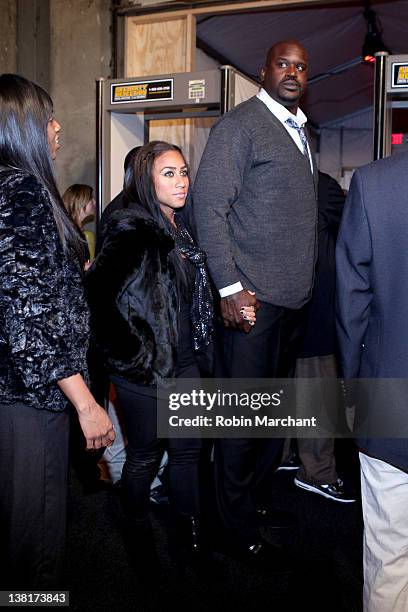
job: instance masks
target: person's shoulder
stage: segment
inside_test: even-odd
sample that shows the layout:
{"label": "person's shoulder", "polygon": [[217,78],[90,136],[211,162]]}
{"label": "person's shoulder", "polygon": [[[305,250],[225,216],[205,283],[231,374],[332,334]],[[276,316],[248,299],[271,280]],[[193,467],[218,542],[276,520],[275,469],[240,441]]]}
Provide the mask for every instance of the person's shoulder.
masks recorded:
{"label": "person's shoulder", "polygon": [[120,209],[114,210],[110,216],[108,223],[109,228],[115,229],[117,231],[135,231],[149,227],[156,230],[157,224],[140,206],[140,210],[132,208]]}
{"label": "person's shoulder", "polygon": [[258,112],[260,107],[261,108],[263,104],[256,95],[240,103],[225,115],[226,116],[230,115],[231,116],[241,117],[247,115],[251,115]]}
{"label": "person's shoulder", "polygon": [[258,115],[260,109],[263,104],[255,95],[247,100],[239,104],[225,114],[217,121],[216,125],[220,125],[232,123],[238,124],[242,127],[249,121],[251,121],[254,117]]}
{"label": "person's shoulder", "polygon": [[46,189],[34,175],[22,170],[14,169],[8,169],[0,171],[0,205],[3,210],[10,208],[14,216],[19,213],[37,217],[47,213],[51,205],[48,193]]}
{"label": "person's shoulder", "polygon": [[141,248],[147,245],[161,245],[172,248],[174,245],[174,241],[164,228],[160,227],[156,221],[141,207],[139,209],[129,208],[115,211],[110,217],[108,221],[105,233],[105,238],[108,242],[114,240],[114,241],[121,240],[126,236],[131,240],[135,239],[134,244],[136,248]]}
{"label": "person's shoulder", "polygon": [[318,175],[318,199],[326,198],[327,199],[336,195],[341,199],[345,199],[344,193],[340,185],[337,180],[330,175],[319,170]]}
{"label": "person's shoulder", "polygon": [[8,195],[19,194],[22,192],[36,196],[43,191],[43,187],[35,176],[23,170],[10,168],[0,171],[0,183],[2,190],[7,192]]}
{"label": "person's shoulder", "polygon": [[341,189],[341,188],[338,182],[330,175],[319,170],[318,173],[318,179],[319,185],[324,185],[328,187],[338,188]]}
{"label": "person's shoulder", "polygon": [[356,170],[356,175],[360,177],[364,181],[377,180],[386,180],[396,175],[402,179],[408,167],[408,153],[400,153],[378,160],[374,161],[361,167]]}
{"label": "person's shoulder", "polygon": [[103,210],[101,219],[108,219],[115,211],[124,209],[124,195],[123,191],[119,192],[107,205]]}

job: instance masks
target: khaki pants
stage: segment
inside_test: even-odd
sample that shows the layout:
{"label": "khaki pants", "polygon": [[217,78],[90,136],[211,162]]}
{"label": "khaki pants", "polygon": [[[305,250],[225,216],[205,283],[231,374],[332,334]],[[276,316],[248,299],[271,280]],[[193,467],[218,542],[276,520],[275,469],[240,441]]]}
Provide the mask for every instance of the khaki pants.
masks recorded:
{"label": "khaki pants", "polygon": [[[337,482],[338,477],[335,466],[334,449],[334,439],[330,438],[297,438],[297,445],[301,465],[296,477],[311,484],[331,484]],[[338,378],[338,372],[335,355],[327,355],[307,358],[296,359],[296,372],[295,376],[298,378]],[[285,443],[282,462],[286,460],[290,451],[290,439],[286,439]],[[313,406],[311,406],[311,412],[313,412]]]}
{"label": "khaki pants", "polygon": [[362,501],[364,524],[364,612],[407,612],[408,608],[408,474],[382,461],[360,453]]}

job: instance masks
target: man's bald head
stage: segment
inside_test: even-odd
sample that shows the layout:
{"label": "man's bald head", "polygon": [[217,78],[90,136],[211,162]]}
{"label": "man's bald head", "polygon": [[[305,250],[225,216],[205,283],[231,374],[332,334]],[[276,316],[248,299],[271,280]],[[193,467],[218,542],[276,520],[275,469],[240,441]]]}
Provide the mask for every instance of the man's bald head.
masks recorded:
{"label": "man's bald head", "polygon": [[268,51],[265,65],[261,72],[261,77],[264,88],[271,97],[295,114],[297,110],[299,101],[307,86],[308,55],[305,49],[298,41],[289,39],[275,43]]}
{"label": "man's bald head", "polygon": [[289,45],[290,46],[295,46],[302,50],[302,51],[307,61],[308,59],[308,54],[306,50],[300,42],[294,39],[288,39],[280,41],[273,44],[268,50],[265,62],[265,66],[269,64],[271,57],[275,54],[281,53],[281,47]]}

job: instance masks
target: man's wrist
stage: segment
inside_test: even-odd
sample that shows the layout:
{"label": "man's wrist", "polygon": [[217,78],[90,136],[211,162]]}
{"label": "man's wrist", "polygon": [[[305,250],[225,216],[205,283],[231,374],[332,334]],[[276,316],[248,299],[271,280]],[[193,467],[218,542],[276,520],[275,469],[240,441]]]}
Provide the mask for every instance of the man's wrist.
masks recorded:
{"label": "man's wrist", "polygon": [[243,286],[239,280],[238,282],[220,289],[219,290],[220,297],[223,298],[243,290]]}

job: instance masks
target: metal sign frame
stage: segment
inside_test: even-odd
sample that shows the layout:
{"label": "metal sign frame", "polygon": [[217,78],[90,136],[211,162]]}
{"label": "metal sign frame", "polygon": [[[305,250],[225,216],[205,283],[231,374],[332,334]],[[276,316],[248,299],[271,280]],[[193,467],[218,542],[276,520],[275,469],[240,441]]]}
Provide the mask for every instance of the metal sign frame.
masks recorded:
{"label": "metal sign frame", "polygon": [[[96,104],[97,188],[97,222],[101,215],[104,207],[110,200],[111,181],[110,176],[110,160],[104,152],[110,151],[111,141],[110,123],[112,113],[137,114],[143,117],[144,127],[144,143],[148,142],[150,121],[155,120],[182,119],[204,117],[217,117],[231,110],[235,105],[234,91],[235,77],[239,75],[254,84],[258,84],[239,72],[232,66],[222,66],[218,69],[183,73],[177,73],[120,79],[97,79],[96,84]],[[116,86],[144,85],[148,83],[171,81],[173,85],[172,97],[168,99],[140,99],[117,101],[112,101],[112,90]]]}
{"label": "metal sign frame", "polygon": [[408,55],[390,55],[386,52],[380,52],[375,54],[376,59],[375,70],[374,102],[373,115],[373,159],[377,160],[391,155],[392,108],[408,108],[408,77],[407,83],[401,84],[396,84],[394,78],[394,68],[397,66],[406,66],[408,75]]}

